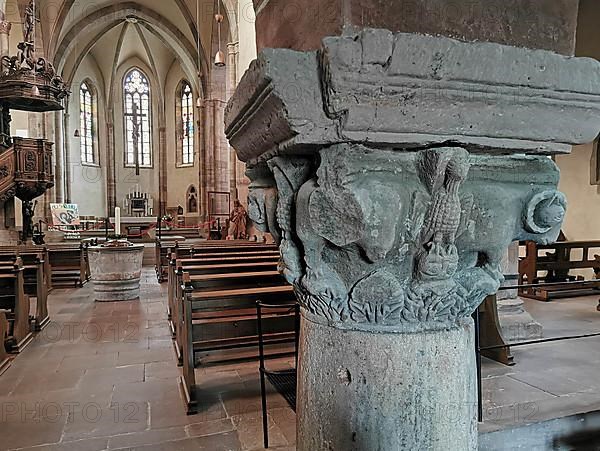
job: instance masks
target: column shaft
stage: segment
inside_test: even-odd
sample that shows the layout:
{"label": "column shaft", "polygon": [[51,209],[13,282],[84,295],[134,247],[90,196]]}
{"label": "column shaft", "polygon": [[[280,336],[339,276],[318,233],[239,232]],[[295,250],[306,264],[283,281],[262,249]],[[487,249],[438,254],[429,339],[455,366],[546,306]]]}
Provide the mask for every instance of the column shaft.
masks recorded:
{"label": "column shaft", "polygon": [[336,329],[313,321],[305,316],[302,320],[298,378],[298,450],[388,451],[393,450],[475,450],[477,401],[473,327],[470,319],[461,326],[446,330],[407,334],[376,334],[368,332]]}

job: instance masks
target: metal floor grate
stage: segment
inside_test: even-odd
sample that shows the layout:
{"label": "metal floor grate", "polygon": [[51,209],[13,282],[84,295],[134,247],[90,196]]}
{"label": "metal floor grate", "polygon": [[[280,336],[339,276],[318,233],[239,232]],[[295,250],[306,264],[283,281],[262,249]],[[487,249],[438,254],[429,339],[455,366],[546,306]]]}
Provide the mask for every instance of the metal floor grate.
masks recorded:
{"label": "metal floor grate", "polygon": [[279,394],[280,393],[288,403],[292,410],[296,411],[296,388],[297,384],[296,379],[296,369],[289,369],[291,370],[275,371],[270,372],[265,370],[265,376]]}

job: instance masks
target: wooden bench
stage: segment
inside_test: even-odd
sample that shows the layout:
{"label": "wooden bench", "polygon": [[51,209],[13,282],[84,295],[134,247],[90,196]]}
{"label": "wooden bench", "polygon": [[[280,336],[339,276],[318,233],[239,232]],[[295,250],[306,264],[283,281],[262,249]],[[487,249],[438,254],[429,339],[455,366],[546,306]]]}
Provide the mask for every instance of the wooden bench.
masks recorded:
{"label": "wooden bench", "polygon": [[0,376],[7,370],[11,363],[11,359],[5,348],[5,343],[8,337],[9,329],[9,324],[6,316],[9,311],[4,310],[0,310]]}
{"label": "wooden bench", "polygon": [[275,252],[279,252],[277,245],[250,243],[248,244],[233,244],[225,245],[225,244],[216,246],[214,245],[210,245],[194,246],[192,253],[192,257],[202,256],[212,254],[216,255],[220,254],[241,253],[263,252],[268,251]]}
{"label": "wooden bench", "polygon": [[90,276],[89,262],[87,255],[87,245],[81,243],[73,244],[64,244],[60,243],[47,245],[52,287],[67,287],[72,285],[81,287],[89,280]]}
{"label": "wooden bench", "polygon": [[[582,276],[571,275],[569,271],[577,269],[596,269],[600,266],[600,262],[595,256],[595,252],[600,253],[600,241],[562,241],[547,245],[539,245],[533,242],[528,241],[520,243],[526,254],[519,260],[519,285],[527,284],[548,283],[553,285],[536,288],[524,288],[519,290],[519,296],[545,301],[549,301],[553,298],[579,296],[593,294],[597,294],[600,289],[600,279],[585,280]],[[581,259],[575,255],[580,253]]]}
{"label": "wooden bench", "polygon": [[24,290],[24,272],[21,260],[17,258],[14,264],[5,264],[0,267],[0,308],[4,311],[8,311],[7,317],[9,325],[9,329],[5,343],[7,350],[14,354],[20,353],[31,341],[33,337],[30,321],[30,301]]}
{"label": "wooden bench", "polygon": [[[258,358],[258,338],[256,308],[257,300],[271,304],[285,304],[296,301],[293,289],[276,270],[230,273],[198,274],[183,273],[182,294],[182,320],[178,327],[178,332],[181,336],[183,366],[181,384],[189,415],[197,411],[198,395],[194,370],[198,363],[218,352],[251,348],[250,352],[237,354],[232,358]],[[262,325],[266,344],[271,345],[289,344],[294,335],[295,325],[295,310],[286,314],[274,314],[263,317]],[[204,356],[199,360],[195,359],[198,353]]]}
{"label": "wooden bench", "polygon": [[169,276],[168,294],[169,322],[172,333],[175,339],[175,346],[180,366],[182,363],[181,350],[183,345],[180,337],[177,332],[178,323],[182,323],[182,313],[180,307],[183,301],[183,294],[181,290],[183,273],[186,272],[191,275],[203,275],[226,273],[244,273],[260,271],[273,271],[277,270],[278,260],[278,256],[272,256],[268,259],[256,262],[251,258],[238,260],[237,263],[229,264],[225,263],[215,264],[203,264],[203,259],[176,259],[176,255],[173,253],[173,259],[170,265]]}
{"label": "wooden bench", "polygon": [[178,240],[156,239],[155,246],[155,270],[159,284],[167,280],[170,257],[173,253],[175,253],[183,258],[191,255],[193,244],[185,244]]}
{"label": "wooden bench", "polygon": [[25,294],[36,299],[36,312],[34,318],[34,326],[36,331],[40,331],[48,325],[50,321],[48,310],[49,272],[47,261],[47,252],[45,248],[41,250],[32,249],[26,250],[17,249],[14,253],[7,253],[0,250],[0,265],[14,264],[17,258],[20,258],[23,264],[24,282],[24,286]]}

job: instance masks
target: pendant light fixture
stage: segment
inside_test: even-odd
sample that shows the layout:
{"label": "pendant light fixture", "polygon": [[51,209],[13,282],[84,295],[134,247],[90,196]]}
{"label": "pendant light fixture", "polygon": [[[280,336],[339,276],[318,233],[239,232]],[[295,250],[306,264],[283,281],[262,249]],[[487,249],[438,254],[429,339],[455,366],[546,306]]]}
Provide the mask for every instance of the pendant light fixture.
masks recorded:
{"label": "pendant light fixture", "polygon": [[220,7],[220,0],[217,0],[217,14],[215,14],[215,19],[217,24],[218,44],[218,50],[215,56],[214,62],[215,66],[219,67],[223,67],[226,65],[225,60],[225,55],[221,48],[221,25],[225,17],[221,14]]}

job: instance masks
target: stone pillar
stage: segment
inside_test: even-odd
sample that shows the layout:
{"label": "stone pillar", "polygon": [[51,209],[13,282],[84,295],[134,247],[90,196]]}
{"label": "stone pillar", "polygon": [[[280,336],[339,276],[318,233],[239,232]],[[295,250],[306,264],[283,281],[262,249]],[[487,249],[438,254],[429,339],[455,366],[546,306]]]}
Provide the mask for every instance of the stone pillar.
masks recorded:
{"label": "stone pillar", "polygon": [[10,32],[12,25],[10,22],[4,20],[0,20],[0,57],[9,55],[10,48],[9,44],[9,40]]}
{"label": "stone pillar", "polygon": [[[541,338],[543,330],[541,324],[534,320],[530,314],[525,310],[524,301],[519,297],[516,289],[514,290],[503,290],[498,292],[497,301],[498,315],[503,337],[509,342],[516,342],[533,339]],[[518,284],[518,269],[519,247],[518,243],[513,243],[508,249],[503,260],[502,266],[505,279],[504,285],[507,286]]]}
{"label": "stone pillar", "polygon": [[[108,210],[106,214],[109,216],[113,214],[114,209],[117,205],[116,200],[116,187],[115,154],[115,148],[114,125],[111,119],[106,123],[107,147],[107,169],[106,173],[107,179],[107,204]],[[107,117],[112,118],[112,111],[107,112]]]}
{"label": "stone pillar", "polygon": [[[63,166],[64,173],[65,189],[64,196],[67,203],[71,202],[71,161],[70,150],[71,144],[70,115],[66,108],[63,115],[63,119],[64,125],[63,127],[64,131],[64,168]],[[68,106],[68,100],[66,103]]]}
{"label": "stone pillar", "polygon": [[251,184],[251,215],[276,231],[282,255],[280,269],[295,289],[302,308],[297,405],[297,449],[301,451],[327,450],[477,450],[475,363],[471,314],[487,295],[496,293],[502,279],[502,259],[509,245],[516,240],[553,241],[557,237],[566,207],[565,197],[556,190],[560,171],[545,154],[569,152],[572,144],[593,141],[599,130],[600,63],[594,60],[563,57],[555,53],[483,42],[467,43],[445,37],[366,29],[342,36],[325,38],[319,52],[305,52],[283,49],[264,49],[242,79],[226,110],[226,133],[239,158],[248,163],[250,176],[260,172],[261,182]]}
{"label": "stone pillar", "polygon": [[65,140],[62,120],[61,118],[62,114],[59,110],[54,113],[54,121],[56,142],[54,148],[54,152],[55,172],[54,170],[55,181],[54,192],[55,196],[54,200],[58,203],[63,203],[64,188],[63,161],[63,147],[64,138]]}
{"label": "stone pillar", "polygon": [[[239,42],[232,42],[227,45],[228,52],[227,69],[227,90],[226,97],[229,101],[237,85],[237,59],[239,51]],[[237,180],[238,162],[235,150],[229,145],[229,156],[230,190],[231,202],[238,199]]]}
{"label": "stone pillar", "polygon": [[[209,202],[208,200],[209,192],[216,192],[225,193],[230,192],[229,152],[230,148],[224,136],[223,127],[224,101],[217,99],[205,99],[203,103],[204,133],[204,139],[205,145],[204,152],[204,163],[201,168],[201,178],[203,190],[200,194],[203,194],[201,205],[204,212],[209,213]],[[229,206],[225,202],[225,196],[222,200],[220,196],[217,208],[219,208],[224,211],[228,211]]]}
{"label": "stone pillar", "polygon": [[160,192],[159,210],[156,214],[164,215],[166,213],[167,201],[168,203],[167,194],[167,149],[166,130],[166,126],[162,125],[159,128],[159,156],[160,160],[159,173],[159,194]]}

